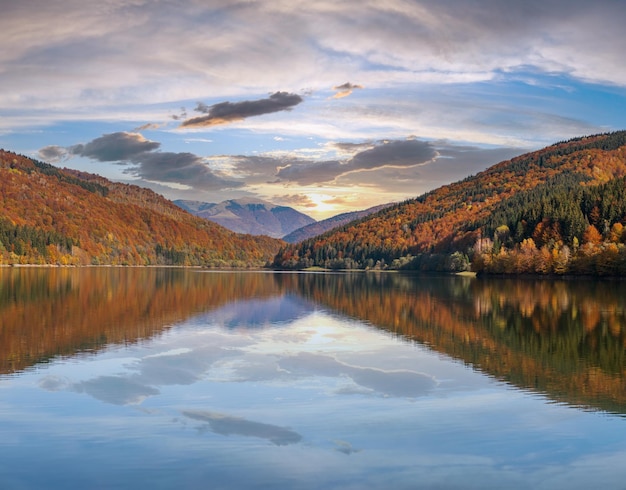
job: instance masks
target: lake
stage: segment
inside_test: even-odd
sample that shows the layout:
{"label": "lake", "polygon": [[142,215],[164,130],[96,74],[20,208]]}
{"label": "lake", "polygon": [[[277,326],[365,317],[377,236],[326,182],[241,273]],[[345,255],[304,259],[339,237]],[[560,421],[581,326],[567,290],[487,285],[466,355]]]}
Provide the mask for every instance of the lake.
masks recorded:
{"label": "lake", "polygon": [[553,489],[626,488],[626,283],[617,281],[425,277],[388,273],[316,273],[212,272],[184,269],[132,268],[0,268],[0,489],[87,489]]}

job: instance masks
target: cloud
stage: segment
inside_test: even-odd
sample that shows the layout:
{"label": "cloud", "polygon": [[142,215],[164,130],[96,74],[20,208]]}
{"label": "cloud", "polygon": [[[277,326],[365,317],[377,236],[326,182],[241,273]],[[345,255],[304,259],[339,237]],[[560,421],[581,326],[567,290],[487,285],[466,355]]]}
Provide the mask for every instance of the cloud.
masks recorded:
{"label": "cloud", "polygon": [[407,140],[387,141],[372,148],[358,153],[350,160],[350,164],[360,169],[371,169],[383,166],[404,167],[409,167],[430,161],[439,155],[430,143],[414,139]]}
{"label": "cloud", "polygon": [[411,167],[429,162],[439,155],[430,143],[414,139],[406,140],[384,141],[370,148],[357,153],[346,161],[333,160],[323,161],[295,161],[280,168],[276,175],[280,180],[296,182],[302,185],[333,181],[338,177],[349,173],[386,167],[396,167],[400,168]]}
{"label": "cloud", "polygon": [[[626,87],[626,66],[622,61],[626,40],[622,33],[626,12],[619,2],[609,0],[504,2],[497,0],[470,3],[456,0],[391,1],[382,5],[375,2],[240,2],[231,5],[178,0],[150,9],[140,7],[141,2],[109,2],[104,9],[94,9],[84,2],[69,0],[62,5],[38,0],[7,4],[0,19],[5,44],[12,47],[0,53],[2,77],[0,131],[56,125],[55,131],[67,131],[66,122],[122,121],[120,128],[133,128],[149,120],[188,128],[210,126],[244,119],[255,137],[246,142],[247,152],[261,133],[288,136],[292,147],[298,136],[361,139],[399,138],[414,131],[426,138],[448,138],[480,144],[491,143],[534,149],[560,139],[619,128],[622,102],[619,87]],[[333,86],[335,98],[362,88],[357,105],[354,96],[334,105],[316,94]],[[252,117],[273,110],[285,110],[297,106],[289,125],[280,127],[280,117]],[[346,167],[328,164],[312,171],[334,175]],[[584,99],[590,93],[603,96],[586,111]],[[8,136],[2,145],[16,144],[18,152],[31,147]],[[230,144],[229,133],[223,131],[215,147]],[[609,86],[577,85],[578,80],[607,82]],[[282,173],[285,179],[295,178],[301,172],[291,169]],[[571,121],[541,117],[555,115],[574,116]],[[48,161],[62,161],[64,155],[49,153]],[[193,114],[189,101],[203,100]],[[566,95],[561,84],[581,96]],[[342,163],[346,155],[327,156]],[[45,39],[29,33],[46,31]],[[59,144],[52,139],[39,144]],[[279,165],[298,165],[296,160]]]}
{"label": "cloud", "polygon": [[295,182],[301,185],[309,185],[332,181],[337,177],[350,171],[351,169],[348,165],[337,160],[322,161],[306,160],[298,160],[279,169],[276,175],[280,181],[291,182]]}
{"label": "cloud", "polygon": [[104,135],[86,144],[80,144],[70,147],[69,151],[73,154],[89,158],[103,162],[118,162],[126,161],[140,154],[152,151],[158,149],[161,145],[157,142],[148,140],[139,133],[119,132]]}
{"label": "cloud", "polygon": [[180,109],[180,113],[178,114],[173,114],[169,116],[172,119],[176,121],[183,119],[183,120],[187,118],[187,111],[185,107],[181,107]]}
{"label": "cloud", "polygon": [[[354,205],[355,203],[355,197],[347,198],[349,197],[343,196],[338,196],[330,199],[326,199],[322,202],[325,204],[334,205],[338,205],[342,206],[347,205]],[[358,197],[356,197],[356,200],[358,200]]]}
{"label": "cloud", "polygon": [[[626,11],[616,0],[568,0],[509,2],[490,0],[469,3],[457,0],[392,1],[383,5],[373,2],[241,2],[231,5],[176,0],[149,10],[131,2],[111,2],[103,9],[91,8],[89,3],[72,0],[60,4],[38,0],[6,4],[0,23],[6,45],[12,47],[0,54],[3,78],[0,105],[5,116],[7,108],[24,110],[25,102],[46,119],[66,111],[76,115],[89,108],[86,112],[107,112],[114,106],[136,107],[138,103],[180,102],[211,96],[228,97],[272,90],[277,86],[321,88],[328,80],[354,79],[373,90],[404,83],[419,85],[437,78],[444,82],[497,79],[525,66],[542,73],[559,73],[623,86],[626,82],[626,67],[622,61],[626,40],[622,34]],[[356,83],[348,82],[336,87],[356,88]],[[30,35],[45,30],[46,37]],[[41,109],[53,109],[60,110],[43,114]]]}
{"label": "cloud", "polygon": [[272,197],[272,202],[276,202],[288,206],[292,206],[308,208],[314,208],[318,206],[309,196],[301,194],[289,194],[287,195],[277,195]]}
{"label": "cloud", "polygon": [[365,88],[361,85],[355,84],[349,83],[351,82],[347,82],[341,85],[335,86],[334,85],[333,90],[339,91],[331,98],[342,98],[352,94],[354,89],[361,89]]}
{"label": "cloud", "polygon": [[47,162],[57,163],[67,158],[68,156],[68,150],[60,146],[53,145],[49,145],[40,149],[37,153],[39,158]]}
{"label": "cloud", "polygon": [[188,152],[145,152],[134,155],[129,159],[137,165],[128,169],[124,172],[146,180],[167,183],[181,184],[192,188],[206,190],[215,190],[227,188],[236,188],[244,186],[243,182],[230,179],[211,170],[203,158]]}
{"label": "cloud", "polygon": [[270,180],[275,180],[275,176],[279,168],[286,165],[285,158],[281,157],[258,155],[237,155],[226,157],[234,167],[235,171],[243,175],[248,180],[252,182],[258,181],[262,182],[266,182]]}
{"label": "cloud", "polygon": [[275,156],[269,155],[239,155],[225,158],[229,161],[235,174],[249,185],[264,183],[296,183],[302,185],[314,185],[333,182],[341,176],[367,170],[375,170],[385,168],[408,168],[428,163],[439,155],[431,143],[412,138],[404,140],[390,140],[362,143],[339,143],[326,145],[325,154],[332,153],[339,149],[339,155],[344,159],[309,159],[282,153]]}
{"label": "cloud", "polygon": [[354,143],[350,142],[332,142],[327,145],[340,153],[352,155],[360,151],[373,148],[376,145],[372,142]]}
{"label": "cloud", "polygon": [[247,118],[276,112],[289,110],[303,101],[302,97],[298,95],[285,92],[276,92],[268,98],[259,100],[235,102],[224,102],[209,106],[201,102],[199,102],[196,108],[197,112],[205,113],[207,115],[192,118],[184,121],[181,126],[186,128],[214,126],[242,120]]}
{"label": "cloud", "polygon": [[265,439],[276,445],[280,446],[298,443],[302,440],[302,436],[293,430],[284,427],[258,422],[214,412],[206,411],[188,410],[190,411],[182,411],[183,415],[191,419],[208,423],[208,428],[214,433],[227,436],[231,435],[235,435]]}
{"label": "cloud", "polygon": [[125,173],[148,181],[180,185],[203,191],[209,190],[232,189],[242,187],[244,182],[228,178],[220,172],[213,171],[205,159],[189,152],[169,152],[155,151],[162,145],[158,142],[149,140],[138,133],[117,132],[103,135],[85,144],[78,144],[66,148],[55,146],[50,146],[40,149],[38,153],[43,158],[52,161],[73,156],[80,156],[103,162],[114,162],[130,166],[123,171]]}
{"label": "cloud", "polygon": [[381,168],[373,172],[368,172],[357,174],[348,174],[338,177],[335,183],[340,186],[356,185],[378,189],[382,192],[386,192],[389,200],[400,200],[417,196],[435,188],[477,173],[484,170],[490,166],[518,155],[525,152],[521,149],[513,147],[485,148],[470,146],[456,145],[446,141],[437,141],[431,143],[437,152],[439,157],[427,164],[413,167],[400,167]]}
{"label": "cloud", "polygon": [[159,129],[162,125],[163,124],[153,123],[146,123],[134,129],[133,132],[137,132],[150,129],[150,130],[154,130]]}

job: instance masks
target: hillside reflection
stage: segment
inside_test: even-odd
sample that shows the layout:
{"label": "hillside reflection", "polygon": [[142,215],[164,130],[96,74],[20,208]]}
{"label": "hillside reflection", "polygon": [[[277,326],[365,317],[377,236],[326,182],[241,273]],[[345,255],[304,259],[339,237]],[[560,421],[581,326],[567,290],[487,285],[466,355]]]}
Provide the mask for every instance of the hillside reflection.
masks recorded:
{"label": "hillside reflection", "polygon": [[280,289],[268,274],[211,274],[179,269],[154,268],[0,268],[0,374],[12,373],[57,356],[70,356],[81,351],[94,351],[111,344],[132,343],[149,338],[190,317],[239,301],[271,298],[280,295]]}
{"label": "hillside reflection", "polygon": [[353,274],[337,277],[319,275],[311,278],[300,278],[299,286],[303,294],[346,315],[361,319],[401,336],[427,345],[432,349],[467,363],[490,375],[525,389],[542,392],[556,400],[583,407],[597,408],[622,414],[626,413],[626,284],[619,282],[473,279],[464,277],[422,277],[393,274]]}
{"label": "hillside reflection", "polygon": [[13,373],[58,356],[95,351],[108,345],[140,342],[183,322],[210,312],[210,321],[226,328],[262,328],[292,321],[316,309],[315,305],[368,323],[407,340],[424,344],[433,350],[467,363],[487,374],[524,389],[544,393],[552,399],[574,405],[626,414],[626,283],[616,282],[475,279],[463,277],[421,277],[397,274],[333,274],[211,273],[178,269],[72,268],[0,268],[0,374]]}

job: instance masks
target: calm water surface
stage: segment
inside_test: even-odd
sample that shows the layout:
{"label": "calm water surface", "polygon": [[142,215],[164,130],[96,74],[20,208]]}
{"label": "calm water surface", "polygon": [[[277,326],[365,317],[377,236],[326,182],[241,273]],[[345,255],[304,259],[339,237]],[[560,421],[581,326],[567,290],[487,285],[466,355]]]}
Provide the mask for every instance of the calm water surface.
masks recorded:
{"label": "calm water surface", "polygon": [[551,489],[626,488],[626,284],[619,282],[512,280],[490,280],[459,277],[424,278],[394,274],[297,274],[220,272],[168,269],[0,269],[0,489],[247,489],[351,489]]}

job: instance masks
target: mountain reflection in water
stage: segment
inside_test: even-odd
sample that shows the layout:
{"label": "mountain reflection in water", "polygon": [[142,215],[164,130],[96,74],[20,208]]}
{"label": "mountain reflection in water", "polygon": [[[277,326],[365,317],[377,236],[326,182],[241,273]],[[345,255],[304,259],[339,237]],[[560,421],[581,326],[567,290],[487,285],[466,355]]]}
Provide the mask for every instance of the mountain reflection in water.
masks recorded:
{"label": "mountain reflection in water", "polygon": [[392,274],[351,274],[339,278],[320,275],[310,279],[300,278],[300,286],[308,297],[346,315],[367,321],[378,327],[426,345],[431,349],[469,364],[485,373],[524,389],[543,392],[555,400],[578,406],[600,409],[622,414],[626,413],[626,284],[621,282],[581,280],[561,281],[521,279],[479,279],[464,277],[423,277]]}
{"label": "mountain reflection in water", "polygon": [[[208,314],[226,328],[249,329],[281,324],[319,309],[354,318],[473,366],[484,373],[521,388],[542,393],[559,402],[626,415],[625,349],[626,343],[626,284],[618,282],[494,279],[459,277],[424,277],[396,274],[355,273],[337,274],[309,274],[257,272],[209,272],[179,269],[147,268],[130,269],[122,268],[1,268],[0,273],[0,375],[17,372],[56,357],[96,351],[111,344],[129,344],[149,339],[184,321]],[[415,390],[427,392],[433,382],[428,376],[405,383],[405,376],[422,376],[412,372],[397,372],[398,383],[378,383],[374,370],[348,365],[331,358],[302,354],[289,360],[288,370],[307,370],[313,362],[334,375],[345,372],[368,388],[385,393],[410,385]],[[206,422],[211,431],[245,430],[260,434],[279,432],[268,438],[278,445],[298,437],[280,428],[269,428],[249,421],[231,420],[212,413],[185,415]],[[96,390],[90,386],[81,386],[80,390]]]}

